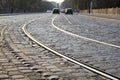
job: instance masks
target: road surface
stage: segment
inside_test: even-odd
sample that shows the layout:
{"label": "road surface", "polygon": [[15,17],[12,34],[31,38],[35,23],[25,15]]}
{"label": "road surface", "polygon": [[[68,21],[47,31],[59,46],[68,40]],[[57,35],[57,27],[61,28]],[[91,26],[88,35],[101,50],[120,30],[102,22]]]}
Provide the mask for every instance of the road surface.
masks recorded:
{"label": "road surface", "polygon": [[[56,50],[61,53],[65,55],[73,58],[79,61],[82,61],[92,66],[111,74],[118,77],[120,76],[120,53],[119,55],[120,49],[120,21],[118,17],[111,17],[99,16],[95,17],[87,15],[66,15],[62,14],[58,15],[53,15],[50,13],[42,13],[36,14],[38,13],[34,14],[24,14],[8,15],[0,16],[0,23],[1,27],[3,27],[7,26],[6,35],[5,34],[6,39],[12,47],[16,53],[23,57],[23,58],[27,59],[27,61],[33,65],[37,66],[38,69],[42,70],[44,74],[41,76],[35,73],[31,74],[34,70],[34,66],[29,69],[23,65],[12,56],[11,55],[10,48],[8,51],[7,49],[3,47],[1,48],[0,67],[1,72],[0,73],[3,76],[0,76],[1,79],[14,79],[18,80],[19,79],[23,80],[23,79],[27,80],[46,79],[45,74],[50,74],[49,79],[52,77],[56,77],[54,78],[60,77],[61,80],[80,80],[78,79],[89,80],[87,79],[93,80],[100,79],[98,80],[105,79],[98,75],[91,72],[83,68],[58,57],[45,50],[44,49],[28,39],[22,31],[22,26],[27,23],[31,20],[36,20],[32,22],[27,26],[28,33],[29,32],[36,39],[43,43],[54,50]],[[52,57],[54,59],[51,59],[51,55]]]}

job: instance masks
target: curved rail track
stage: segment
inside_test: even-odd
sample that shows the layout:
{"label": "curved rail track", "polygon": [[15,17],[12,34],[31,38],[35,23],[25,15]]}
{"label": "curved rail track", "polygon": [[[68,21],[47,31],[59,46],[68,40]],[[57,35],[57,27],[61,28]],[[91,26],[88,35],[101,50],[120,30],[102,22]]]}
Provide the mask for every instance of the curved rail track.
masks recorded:
{"label": "curved rail track", "polygon": [[2,40],[4,44],[1,45],[0,63],[1,67],[0,68],[0,79],[2,80],[6,79],[15,80],[52,80],[80,80],[78,79],[88,80],[90,79],[95,80],[99,78],[100,80],[104,78],[91,72],[92,71],[86,71],[88,70],[84,69],[80,66],[74,64],[67,60],[57,56],[53,54],[53,53],[42,47],[37,45],[36,43],[32,41],[26,36],[25,35],[21,29],[21,26],[24,24],[19,24],[19,23],[16,25],[11,25],[4,27],[4,28],[1,33],[2,35]]}
{"label": "curved rail track", "polygon": [[[12,79],[31,80],[71,80],[81,80],[79,79],[86,80],[97,80],[95,79],[104,80],[108,79],[115,80],[119,80],[119,78],[105,72],[91,66],[81,61],[81,62],[74,59],[66,56],[48,47],[41,42],[35,39],[27,30],[28,25],[33,22],[42,18],[38,18],[30,21],[22,26],[24,24],[21,24],[21,26],[7,27],[8,26],[4,27],[4,28],[1,33],[2,35],[2,40],[4,44],[1,46],[3,46],[1,50],[2,50],[2,52],[7,58],[7,63],[3,63],[5,62],[3,60],[2,67],[4,68],[3,71],[5,70],[6,73],[3,73],[7,75],[0,76],[0,79],[9,79],[14,80]],[[11,66],[15,66],[13,67],[11,69]],[[19,72],[14,72],[17,71]],[[6,76],[9,75],[11,76]],[[0,69],[1,71],[1,67]],[[22,30],[21,28],[22,27]],[[14,74],[16,75],[13,75]]]}
{"label": "curved rail track", "polygon": [[[46,46],[42,43],[34,38],[27,30],[27,26],[32,22],[37,21],[35,20],[40,20],[38,19],[34,20],[33,20],[29,22],[22,27],[23,31],[28,37],[39,45],[43,47],[53,53],[68,60],[69,61],[70,61],[85,68],[95,73],[105,77],[112,80],[119,80],[120,78],[117,77],[105,72],[91,66],[86,64],[87,63],[81,62],[76,60],[61,54],[61,53],[58,52]],[[80,36],[67,32],[56,27],[53,23],[53,22],[55,18],[52,19],[52,24],[53,26],[61,31],[75,36],[89,40],[99,43],[104,44],[111,46],[113,46],[119,48],[120,48],[119,46],[114,45],[102,42],[94,40]]]}
{"label": "curved rail track", "polygon": [[[86,63],[104,70],[104,71],[119,77],[120,76],[119,73],[120,73],[119,68],[120,64],[119,63],[120,60],[119,55],[120,50],[119,47],[119,43],[116,42],[119,41],[119,27],[120,29],[119,23],[114,23],[107,22],[103,20],[97,21],[96,19],[92,20],[91,18],[81,17],[76,16],[76,15],[71,16],[69,15],[64,16],[69,19],[67,19],[67,20],[63,18],[65,17],[60,15],[54,19],[53,20],[53,25],[55,25],[51,27],[56,28],[57,31],[58,29],[59,34],[62,33],[66,35],[67,35],[72,37],[64,40],[66,41],[62,42],[63,43],[67,46],[68,46],[66,51],[62,51],[67,54],[69,52],[76,59],[81,61],[81,60],[86,62]],[[72,22],[72,25],[68,23],[70,22],[66,21],[68,20]],[[73,39],[74,37],[79,40],[77,40]],[[54,43],[55,42],[49,41],[50,42]],[[66,44],[69,43],[70,45]],[[108,26],[111,25],[113,26]],[[115,46],[110,46],[113,45]],[[115,34],[116,32],[117,34]],[[116,35],[118,34],[118,36]],[[57,45],[59,45],[58,43]],[[65,22],[67,23],[64,23]],[[114,32],[115,30],[115,33]],[[63,36],[64,38],[64,35]],[[112,35],[114,36],[111,36]],[[74,42],[75,41],[77,42]],[[102,42],[104,43],[101,43]],[[84,43],[86,44],[83,44]],[[94,45],[91,45],[92,44]]]}
{"label": "curved rail track", "polygon": [[108,45],[106,46],[111,46],[117,48],[119,48],[120,50],[120,46],[119,46],[112,44],[100,41],[86,37],[75,34],[68,31],[66,31],[62,29],[61,29],[54,24],[54,21],[57,16],[53,18],[52,21],[52,26],[62,32],[76,37],[81,38],[85,40],[86,40],[94,42],[101,44]]}

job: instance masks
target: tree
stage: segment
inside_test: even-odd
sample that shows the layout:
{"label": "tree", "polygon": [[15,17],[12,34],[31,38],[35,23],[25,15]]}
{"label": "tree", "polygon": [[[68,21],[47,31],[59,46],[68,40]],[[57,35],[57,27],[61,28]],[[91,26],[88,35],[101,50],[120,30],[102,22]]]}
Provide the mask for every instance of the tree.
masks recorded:
{"label": "tree", "polygon": [[120,7],[120,0],[96,0],[97,8],[111,8]]}
{"label": "tree", "polygon": [[[68,6],[68,3],[71,4],[69,6],[73,6],[71,7],[75,9],[78,8],[82,10],[88,9],[89,13],[90,11],[91,6],[92,8],[96,8],[98,9],[101,8],[110,8],[115,7],[113,8],[118,7],[120,7],[120,0],[65,0],[62,4],[63,8],[64,7]],[[91,3],[95,3],[93,5],[93,7],[91,5]]]}
{"label": "tree", "polygon": [[20,11],[21,11],[24,12],[22,11],[26,12],[26,11],[30,12],[34,12],[38,11],[36,12],[41,11],[46,11],[47,9],[51,9],[55,6],[53,4],[47,1],[39,0],[0,0],[0,7],[3,6],[3,3],[2,1],[6,1],[6,3],[5,2],[4,7],[6,4],[7,9],[9,9],[11,12],[12,13],[17,10]]}
{"label": "tree", "polygon": [[72,4],[71,0],[63,0],[65,1],[61,4],[61,8],[72,8],[73,7]]}

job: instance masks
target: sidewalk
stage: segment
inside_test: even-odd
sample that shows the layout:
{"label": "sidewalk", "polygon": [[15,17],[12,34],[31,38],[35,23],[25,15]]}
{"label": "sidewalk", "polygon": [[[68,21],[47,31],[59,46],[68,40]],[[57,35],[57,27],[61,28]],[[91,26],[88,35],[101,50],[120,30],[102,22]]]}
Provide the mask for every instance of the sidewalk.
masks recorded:
{"label": "sidewalk", "polygon": [[82,15],[92,16],[105,18],[112,19],[120,20],[120,16],[118,15],[119,16],[115,15],[111,15],[101,14],[96,14],[90,13],[92,14],[83,13],[79,13]]}

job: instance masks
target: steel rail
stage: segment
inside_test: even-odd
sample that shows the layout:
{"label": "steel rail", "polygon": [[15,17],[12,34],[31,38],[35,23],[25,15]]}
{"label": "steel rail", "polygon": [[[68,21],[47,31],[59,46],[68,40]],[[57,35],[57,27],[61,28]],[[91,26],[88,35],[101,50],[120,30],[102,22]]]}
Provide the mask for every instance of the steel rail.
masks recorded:
{"label": "steel rail", "polygon": [[5,24],[3,30],[2,28],[0,35],[1,33],[1,40],[4,45],[6,41],[5,40],[5,35],[4,37],[5,33],[5,32],[8,27],[9,26],[5,26]]}
{"label": "steel rail", "polygon": [[55,21],[56,15],[52,20],[52,26],[58,30],[62,32],[76,37],[90,41],[95,42],[101,44],[102,44],[113,47],[118,48],[120,49],[120,46],[108,43],[97,40],[90,38],[78,35],[70,32],[62,29],[58,27],[54,24],[54,19]]}
{"label": "steel rail", "polygon": [[34,20],[33,20],[23,25],[22,29],[25,34],[26,35],[32,40],[38,44],[39,45],[43,47],[53,53],[57,55],[66,59],[67,60],[72,62],[85,68],[95,73],[105,77],[112,80],[120,80],[120,78],[119,78],[108,73],[104,72],[89,65],[83,62],[78,61],[64,55],[52,49],[45,45],[41,42],[35,39],[27,30],[28,25],[34,21],[38,20],[40,19],[36,19]]}

